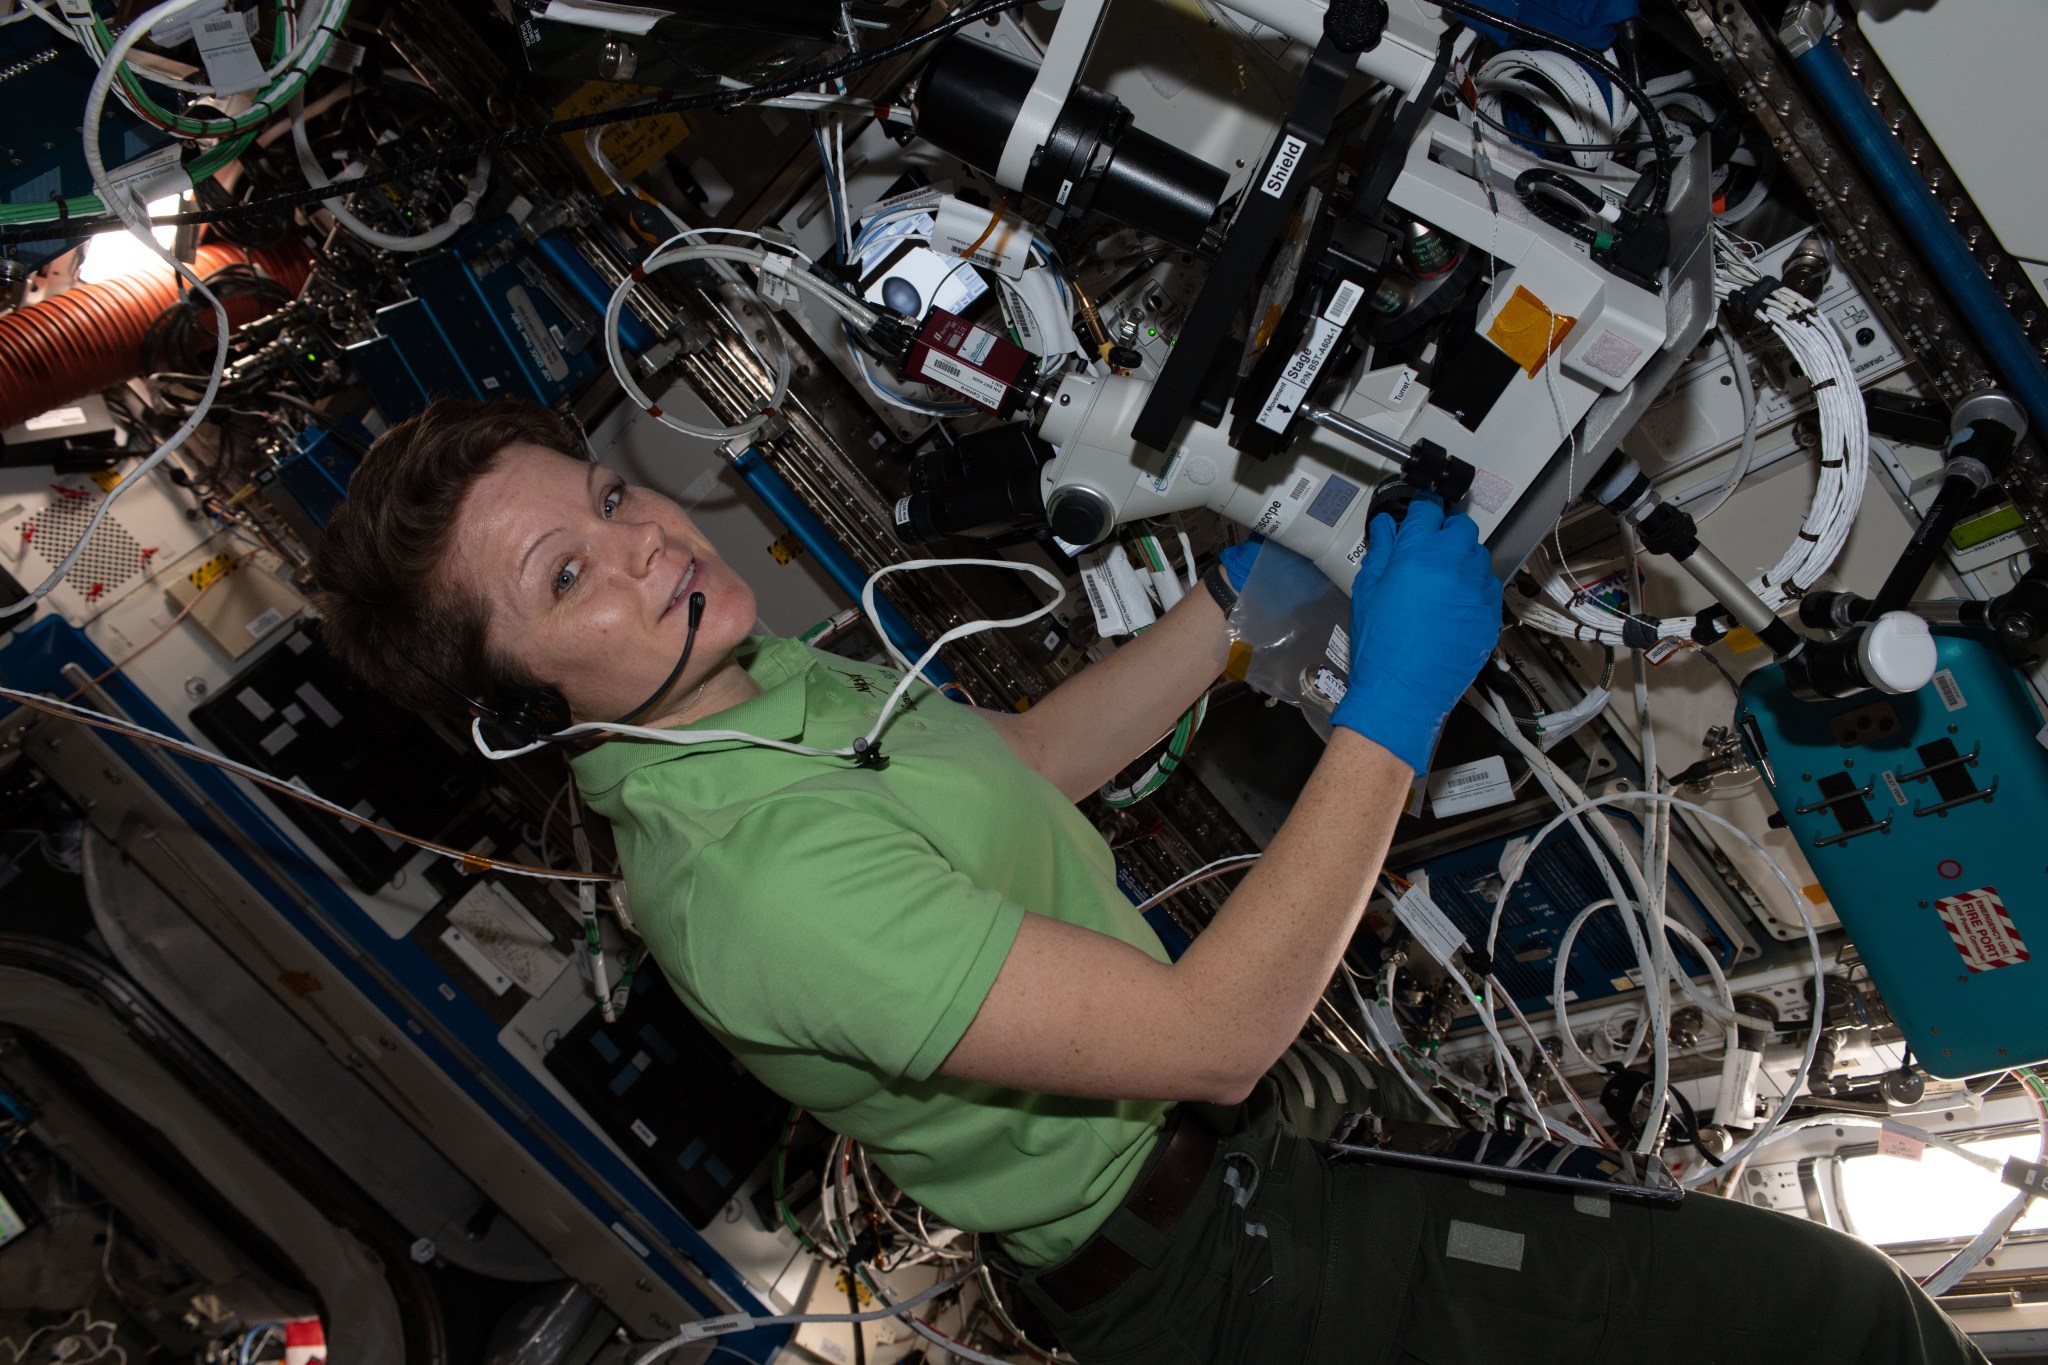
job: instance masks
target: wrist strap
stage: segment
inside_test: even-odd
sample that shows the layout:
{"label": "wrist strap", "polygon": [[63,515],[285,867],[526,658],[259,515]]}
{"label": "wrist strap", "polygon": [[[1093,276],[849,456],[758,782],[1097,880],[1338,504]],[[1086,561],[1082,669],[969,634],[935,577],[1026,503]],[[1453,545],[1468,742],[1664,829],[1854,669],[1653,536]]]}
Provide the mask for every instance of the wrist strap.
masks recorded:
{"label": "wrist strap", "polygon": [[1227,617],[1234,610],[1239,594],[1231,585],[1222,564],[1218,562],[1202,576],[1201,581]]}

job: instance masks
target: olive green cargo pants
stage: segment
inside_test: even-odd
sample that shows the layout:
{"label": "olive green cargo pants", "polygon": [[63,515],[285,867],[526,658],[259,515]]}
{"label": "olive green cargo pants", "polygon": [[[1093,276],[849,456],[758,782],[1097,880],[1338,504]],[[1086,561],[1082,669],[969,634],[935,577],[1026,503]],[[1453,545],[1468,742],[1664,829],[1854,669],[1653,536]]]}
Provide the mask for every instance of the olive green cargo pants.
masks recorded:
{"label": "olive green cargo pants", "polygon": [[1297,1361],[1354,1365],[1889,1365],[1893,1362],[1982,1362],[1985,1358],[1892,1261],[1866,1244],[1820,1225],[1701,1193],[1673,1207],[1328,1157],[1321,1143],[1348,1110],[1421,1121],[1426,1118],[1400,1080],[1363,1059],[1297,1047],[1220,1129],[1226,1134],[1206,1180],[1170,1238],[1120,1209],[1103,1230],[1145,1267],[1104,1299],[1073,1315],[1047,1300],[1026,1270],[1022,1290],[1082,1365],[1292,1365]]}

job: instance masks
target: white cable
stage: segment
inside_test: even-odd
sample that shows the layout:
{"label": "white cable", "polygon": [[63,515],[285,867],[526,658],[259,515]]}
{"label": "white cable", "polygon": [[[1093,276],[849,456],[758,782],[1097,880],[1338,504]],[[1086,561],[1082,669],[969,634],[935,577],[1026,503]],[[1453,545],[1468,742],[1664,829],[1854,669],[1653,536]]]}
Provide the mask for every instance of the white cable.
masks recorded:
{"label": "white cable", "polygon": [[[1671,1005],[1666,983],[1670,947],[1663,930],[1664,871],[1659,858],[1659,811],[1653,808],[1645,819],[1642,856],[1644,898],[1641,904],[1649,959],[1644,985],[1644,1003],[1649,1016],[1652,1052],[1651,1090],[1649,1103],[1636,1151],[1646,1155],[1654,1152],[1662,1136],[1669,1096],[1669,1044]],[[1641,650],[1636,650],[1632,685],[1646,786],[1653,791],[1661,789],[1655,731],[1652,723],[1647,674]],[[1627,578],[1632,601],[1643,602],[1642,583],[1633,530],[1625,532]]]}
{"label": "white cable", "polygon": [[1747,356],[1736,337],[1733,324],[1724,323],[1718,331],[1721,344],[1728,354],[1741,404],[1743,428],[1739,454],[1712,503],[1703,510],[1693,514],[1695,522],[1703,521],[1724,506],[1734,494],[1746,476],[1756,453],[1757,431],[1756,394]]}
{"label": "white cable", "polygon": [[[226,757],[185,740],[115,716],[55,698],[0,685],[0,696],[40,711],[101,726],[213,766],[219,767],[265,786],[273,784],[290,787],[297,798],[323,810],[350,825],[365,825],[369,822],[355,812],[292,782],[287,782],[250,765]],[[573,882],[587,880],[584,874],[522,869],[513,865],[494,863],[491,870],[543,880]],[[464,856],[458,851],[441,854],[459,862]],[[610,882],[606,875],[595,879]]]}
{"label": "white cable", "polygon": [[[1543,826],[1518,853],[1502,894],[1502,900],[1526,867],[1530,856],[1543,840],[1577,814],[1611,805],[1640,804],[1682,807],[1727,831],[1765,860],[1798,911],[1807,939],[1816,987],[1826,970],[1806,899],[1792,879],[1761,844],[1745,830],[1698,803],[1662,793],[1633,791],[1613,793],[1584,801],[1576,809],[1564,811]],[[1803,1057],[1776,1110],[1753,1135],[1722,1160],[1729,1166],[1747,1158],[1784,1120],[1810,1068],[1823,1029],[1817,1016],[1810,1025]],[[1688,1186],[1704,1182],[1713,1174],[1711,1170],[1685,1178]]]}
{"label": "white cable", "polygon": [[[1590,822],[1576,818],[1569,822],[1617,905],[1640,906],[1648,897],[1639,869],[1617,834],[1606,821]],[[1467,694],[1481,715],[1519,752],[1538,781],[1560,810],[1574,810],[1587,799],[1584,792],[1545,754],[1525,738],[1504,704],[1477,691]],[[1652,974],[1648,946],[1632,915],[1623,915],[1624,928],[1646,984],[1659,979]],[[1489,958],[1495,957],[1499,928],[1506,901],[1506,888],[1496,900],[1489,926],[1486,950]],[[1621,886],[1623,874],[1632,882],[1633,896]],[[1628,1054],[1631,1063],[1635,1055],[1633,1046]]]}
{"label": "white cable", "polygon": [[157,23],[200,2],[196,0],[167,0],[134,20],[116,41],[90,87],[82,121],[82,148],[97,196],[143,246],[170,265],[215,310],[216,338],[213,368],[198,403],[171,436],[104,495],[75,544],[43,581],[17,601],[0,607],[0,620],[30,610],[73,570],[118,498],[140,482],[188,439],[207,416],[217,396],[227,363],[231,323],[224,305],[203,280],[155,239],[145,209],[123,189],[117,189],[108,175],[100,145],[101,121],[106,99],[122,58]]}
{"label": "white cable", "polygon": [[[1837,328],[1802,296],[1780,286],[1762,297],[1756,316],[1778,336],[1811,384],[1820,433],[1817,487],[1799,531],[1776,563],[1749,584],[1774,611],[1788,604],[1796,592],[1810,588],[1840,555],[1860,507],[1869,467],[1869,431],[1858,380]],[[1535,629],[1579,639],[1612,644],[1623,643],[1623,617],[1585,595],[1572,576],[1545,552],[1531,563],[1540,591],[1532,597],[1511,586],[1508,599],[1520,620]],[[1714,229],[1717,298],[1725,299],[1764,280],[1743,244],[1726,229]],[[1681,617],[1660,621],[1656,633],[1663,638],[1690,637],[1695,618]]]}
{"label": "white cable", "polygon": [[[1998,1247],[2027,1211],[2036,1195],[2023,1191],[1989,1221],[1981,1232],[1920,1284],[1930,1296],[1938,1296],[1952,1289]],[[2023,1071],[2020,1075],[2022,1087],[2034,1104],[2038,1118],[2039,1135],[2036,1162],[2048,1163],[2048,1106],[2030,1081],[2031,1073]],[[1999,1174],[2003,1177],[2003,1167],[2000,1163]]]}
{"label": "white cable", "polygon": [[[753,416],[731,426],[708,427],[668,414],[640,388],[624,355],[619,334],[621,316],[627,297],[645,277],[670,265],[696,260],[745,264],[759,272],[772,274],[819,299],[855,327],[866,330],[879,319],[874,309],[810,273],[811,259],[791,246],[779,246],[755,233],[724,229],[686,229],[668,238],[619,283],[608,301],[603,326],[605,349],[616,378],[635,403],[665,426],[696,438],[730,443],[751,435],[767,423],[786,396],[794,368],[786,346],[778,348],[774,382],[760,409]],[[699,240],[712,233],[754,239],[758,246],[730,245]]]}
{"label": "white cable", "polygon": [[1339,972],[1349,988],[1361,1018],[1376,1045],[1386,1054],[1386,1066],[1398,1074],[1408,1088],[1436,1121],[1448,1127],[1459,1126],[1449,1113],[1440,1107],[1419,1084],[1403,1061],[1397,1042],[1383,1035],[1377,1006],[1365,1000],[1349,967],[1340,962]]}
{"label": "white cable", "polygon": [[[323,207],[356,237],[373,246],[395,252],[418,252],[432,249],[446,243],[474,219],[476,209],[488,187],[492,162],[488,153],[480,154],[469,180],[464,198],[451,209],[448,219],[420,233],[404,235],[386,233],[371,227],[353,214],[339,197],[320,200]],[[324,189],[331,183],[319,164],[306,131],[303,85],[290,103],[291,135],[298,162],[311,187]],[[343,171],[345,179],[360,173],[361,168],[352,166]]]}
{"label": "white cable", "polygon": [[1259,860],[1261,855],[1256,853],[1227,856],[1210,862],[1183,875],[1161,891],[1136,906],[1137,913],[1142,914],[1166,901],[1183,889],[1201,879],[1207,874],[1240,866],[1247,866]]}
{"label": "white cable", "polygon": [[[484,737],[481,717],[472,720],[471,736],[479,751],[491,759],[510,759],[540,751],[555,742],[587,735],[605,734],[683,746],[735,740],[798,755],[859,760],[864,754],[873,751],[908,690],[921,679],[936,690],[940,686],[923,673],[944,646],[965,635],[1028,624],[1055,610],[1065,600],[1066,592],[1058,577],[1036,564],[998,559],[914,559],[882,567],[867,580],[862,593],[862,607],[876,633],[904,673],[886,700],[868,734],[848,747],[824,749],[728,729],[663,729],[605,721],[582,722],[518,748],[494,749]],[[890,639],[880,619],[875,600],[875,587],[885,575],[903,570],[960,566],[990,567],[1031,574],[1055,590],[1053,599],[1028,614],[997,620],[983,619],[963,623],[946,632],[912,665]]]}
{"label": "white cable", "polygon": [[846,170],[846,157],[844,143],[844,118],[833,120],[834,133],[835,163],[831,169],[836,178],[842,221],[841,230],[845,233],[842,243],[850,252],[853,228]]}
{"label": "white cable", "polygon": [[[1588,70],[1571,58],[1551,51],[1516,49],[1501,53],[1481,65],[1473,80],[1482,110],[1505,127],[1508,119],[1507,96],[1518,97],[1536,110],[1566,144],[1614,144],[1639,115],[1633,104],[1617,87],[1604,87]],[[1607,162],[1610,152],[1581,150],[1566,153],[1580,169],[1595,170]]]}
{"label": "white cable", "polygon": [[[759,330],[766,334],[770,349],[764,352],[745,328],[738,329],[750,348],[763,357],[779,377],[791,368],[787,339],[768,317],[771,307],[728,261],[714,260],[707,263],[712,273],[739,296],[742,302],[760,309],[765,323]],[[583,144],[586,155],[618,192],[650,205],[662,214],[677,235],[692,233],[690,225],[665,204],[626,179],[602,148],[603,127],[587,130]],[[778,406],[787,392],[785,380],[782,387],[771,394],[765,408]],[[759,234],[737,230],[711,229],[766,242]]]}
{"label": "white cable", "polygon": [[[290,72],[299,76],[299,88],[303,88],[306,72],[297,70],[301,60],[323,33],[331,34],[337,29],[348,8],[346,0],[324,0],[318,18],[309,24],[306,16],[283,11],[294,38],[284,54],[264,70],[264,87],[254,100],[258,103],[273,103],[283,93],[275,89],[278,76]],[[150,68],[129,63],[129,73],[163,87],[200,96],[233,96],[241,91],[221,91],[209,83],[190,81]],[[90,50],[98,49],[97,34],[90,21],[75,25],[82,43]]]}
{"label": "white cable", "polygon": [[856,1324],[903,1316],[910,1310],[959,1287],[975,1272],[973,1267],[950,1279],[941,1281],[911,1297],[884,1308],[858,1313],[793,1314],[756,1317],[744,1312],[703,1319],[687,1325],[676,1335],[654,1346],[635,1360],[634,1365],[648,1365],[681,1346],[708,1338],[766,1327],[807,1323],[833,1323]]}

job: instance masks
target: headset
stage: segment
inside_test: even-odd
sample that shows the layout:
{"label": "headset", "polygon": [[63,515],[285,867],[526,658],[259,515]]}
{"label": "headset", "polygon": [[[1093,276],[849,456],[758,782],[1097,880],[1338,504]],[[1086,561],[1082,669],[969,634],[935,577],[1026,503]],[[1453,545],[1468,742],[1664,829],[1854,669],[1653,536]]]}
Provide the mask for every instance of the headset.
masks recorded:
{"label": "headset", "polygon": [[[575,723],[569,705],[558,689],[550,686],[525,686],[500,682],[492,689],[489,702],[473,696],[415,663],[421,671],[459,698],[471,711],[502,733],[510,748],[525,748],[539,743],[562,742],[566,737],[560,733]],[[680,678],[690,659],[706,604],[705,594],[693,591],[688,602],[688,628],[682,651],[674,667],[657,689],[614,724],[634,723],[661,700]]]}

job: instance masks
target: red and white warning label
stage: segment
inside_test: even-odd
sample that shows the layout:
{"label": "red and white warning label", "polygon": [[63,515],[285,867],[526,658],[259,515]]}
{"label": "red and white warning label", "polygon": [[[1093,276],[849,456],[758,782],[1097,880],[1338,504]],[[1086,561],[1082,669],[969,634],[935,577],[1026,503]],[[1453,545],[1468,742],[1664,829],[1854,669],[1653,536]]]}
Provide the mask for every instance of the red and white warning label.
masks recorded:
{"label": "red and white warning label", "polygon": [[2020,964],[2030,959],[2030,952],[2018,932],[2011,916],[1994,887],[1988,886],[1965,893],[1936,900],[1936,908],[1954,943],[1970,970],[1980,972]]}

